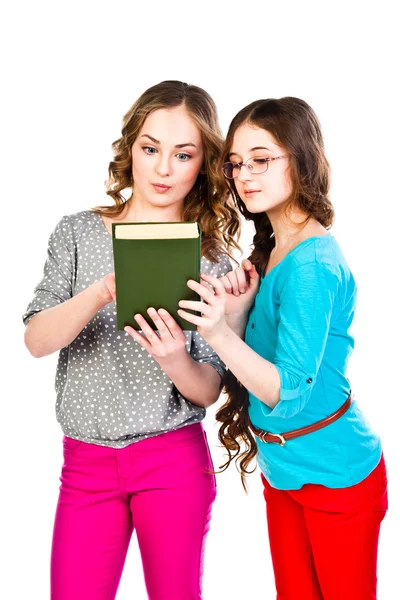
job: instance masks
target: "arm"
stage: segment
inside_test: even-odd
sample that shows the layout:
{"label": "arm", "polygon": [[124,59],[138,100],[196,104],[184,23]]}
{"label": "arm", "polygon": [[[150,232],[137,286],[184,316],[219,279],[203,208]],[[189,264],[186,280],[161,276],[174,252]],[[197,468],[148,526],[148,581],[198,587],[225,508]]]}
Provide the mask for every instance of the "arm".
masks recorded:
{"label": "arm", "polygon": [[26,327],[24,337],[25,345],[34,357],[39,358],[50,354],[70,344],[94,316],[106,303],[100,295],[102,288],[102,281],[98,281],[77,295],[62,303],[34,314]]}
{"label": "arm", "polygon": [[[253,351],[227,324],[225,319],[221,318],[221,302],[224,303],[223,289],[216,279],[213,283],[218,290],[217,297],[211,296],[201,291],[201,287],[194,283],[193,288],[203,296],[210,306],[207,310],[208,319],[203,317],[204,328],[199,317],[191,317],[187,320],[198,324],[203,336],[214,349],[236,377],[249,391],[272,409],[274,416],[290,417],[301,411],[310,396],[325,350],[338,284],[338,278],[324,266],[315,261],[296,268],[289,274],[280,293],[280,303],[277,342],[274,361],[270,362]],[[197,310],[196,302],[185,302],[180,305]]]}
{"label": "arm", "polygon": [[112,301],[115,288],[115,281],[113,275],[109,275],[102,281],[96,282],[77,295],[73,297],[73,283],[76,275],[74,233],[70,217],[65,216],[59,222],[50,236],[48,243],[47,256],[41,280],[34,290],[34,296],[22,318],[26,326],[24,340],[28,349],[34,357],[41,357],[52,353],[68,345],[73,341],[88,322],[102,306]]}
{"label": "arm", "polygon": [[[222,386],[222,380],[226,370],[225,365],[213,348],[203,339],[196,330],[192,334],[192,343],[190,349],[190,354],[187,354],[182,362],[174,368],[168,370],[164,369],[168,374],[181,394],[191,402],[200,406],[207,408],[218,400]],[[218,263],[213,267],[216,271],[216,276],[221,277],[231,270],[231,265],[228,255],[223,255]],[[244,322],[243,333],[245,325]]]}
{"label": "arm", "polygon": [[[141,328],[143,335],[128,326],[124,328],[160,365],[163,370],[169,377],[181,395],[194,404],[206,408],[218,400],[222,385],[222,379],[225,372],[225,366],[219,357],[200,335],[197,331],[192,331],[191,345],[188,353],[186,345],[186,337],[181,328],[168,312],[163,309],[157,311],[151,307],[147,311],[160,335],[156,335],[141,315],[133,316]],[[214,267],[218,276],[230,270],[230,263],[228,257],[224,256]]]}
{"label": "arm", "polygon": [[163,370],[170,378],[182,396],[194,404],[206,408],[210,406],[218,400],[221,389],[222,379],[218,372],[214,367],[209,364],[198,363],[186,352],[179,361],[175,361],[169,365],[161,364]]}
{"label": "arm", "polygon": [[263,358],[249,347],[238,334],[227,325],[217,337],[207,339],[223,361],[225,362],[228,368],[247,389],[255,396],[272,408],[279,402],[280,390],[280,380],[278,371],[274,364]]}
{"label": "arm", "polygon": [[248,320],[248,313],[240,315],[226,315],[226,322],[229,328],[243,341],[245,336],[245,331]]}

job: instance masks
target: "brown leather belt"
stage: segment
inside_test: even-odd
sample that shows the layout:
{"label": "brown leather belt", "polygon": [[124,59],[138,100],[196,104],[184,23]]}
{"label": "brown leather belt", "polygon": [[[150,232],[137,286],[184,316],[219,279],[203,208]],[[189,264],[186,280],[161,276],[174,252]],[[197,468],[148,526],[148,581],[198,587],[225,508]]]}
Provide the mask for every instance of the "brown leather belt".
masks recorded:
{"label": "brown leather belt", "polygon": [[315,431],[323,428],[337,420],[347,411],[351,404],[352,400],[351,390],[345,403],[335,412],[321,420],[313,424],[291,431],[279,434],[266,431],[257,428],[250,423],[249,426],[252,432],[262,441],[268,443],[277,443],[284,447],[285,442],[289,440]]}

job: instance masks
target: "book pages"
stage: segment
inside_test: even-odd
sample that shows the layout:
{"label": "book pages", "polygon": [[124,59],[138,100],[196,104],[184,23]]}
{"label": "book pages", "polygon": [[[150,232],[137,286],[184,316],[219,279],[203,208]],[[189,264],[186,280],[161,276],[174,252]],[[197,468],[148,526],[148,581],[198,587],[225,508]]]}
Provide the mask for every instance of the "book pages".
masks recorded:
{"label": "book pages", "polygon": [[198,238],[200,234],[197,223],[123,223],[115,225],[114,236],[117,239],[175,239]]}

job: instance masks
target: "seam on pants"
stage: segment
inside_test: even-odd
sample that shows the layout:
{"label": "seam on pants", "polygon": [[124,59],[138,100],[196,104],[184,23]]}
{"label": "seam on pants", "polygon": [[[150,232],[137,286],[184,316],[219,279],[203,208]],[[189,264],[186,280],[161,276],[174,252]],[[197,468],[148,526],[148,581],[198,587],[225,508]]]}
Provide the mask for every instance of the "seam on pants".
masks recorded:
{"label": "seam on pants", "polygon": [[[211,488],[207,495],[207,500],[204,513],[203,522],[203,535],[201,541],[200,548],[198,565],[197,574],[197,595],[200,600],[202,596],[202,592],[200,580],[200,568],[203,563],[204,552],[205,546],[205,539],[206,535],[205,531],[206,519],[208,512],[211,511],[212,506],[212,502],[210,502],[211,494]],[[213,489],[216,493],[216,488],[215,483]],[[211,514],[210,519],[211,521]]]}
{"label": "seam on pants", "polygon": [[[113,597],[112,592],[112,590],[116,579],[118,567],[124,550],[122,545],[118,554],[118,561],[115,562],[116,567],[114,573],[110,580],[110,587],[108,597],[107,595],[108,600],[114,600],[116,593]],[[125,514],[125,521],[124,525],[125,531],[125,535],[126,535],[128,520],[129,522],[129,510],[127,505],[127,510]]]}
{"label": "seam on pants", "polygon": [[307,512],[311,513],[313,509],[307,509],[303,504],[303,510],[304,520],[310,544],[310,549],[312,560],[312,562],[314,569],[315,578],[318,585],[319,595],[317,596],[314,595],[313,585],[313,581],[311,579],[311,593],[310,600],[322,600],[324,599],[322,586],[320,580],[318,572],[317,564],[315,560],[314,553],[314,549],[313,545],[312,536],[310,532],[309,527],[308,519],[306,513]]}
{"label": "seam on pants", "polygon": [[362,528],[360,521],[360,511],[358,507],[357,513],[357,517],[356,519],[358,527],[358,534],[360,549],[362,567],[362,571],[364,587],[364,592],[366,599],[367,597],[368,591],[365,566],[364,553],[361,535],[361,526]]}
{"label": "seam on pants", "polygon": [[[305,508],[302,504],[302,514],[307,535],[309,544],[310,560],[310,600],[322,600],[322,593],[317,570],[314,557],[313,550],[310,533],[308,528],[307,517],[306,519]],[[314,578],[318,587],[319,592],[318,595],[314,595]]]}
{"label": "seam on pants", "polygon": [[[366,578],[365,565],[363,548],[361,536],[361,525],[359,519],[360,511],[359,502],[357,508],[357,514],[355,520],[357,524],[357,533],[360,550],[361,558],[362,577],[363,583],[363,591],[366,599],[368,598],[367,593],[368,588],[367,587],[367,582]],[[323,586],[320,584],[321,592],[324,598]],[[316,573],[319,580],[318,573],[318,569],[316,566]],[[336,595],[331,599],[336,598]]]}

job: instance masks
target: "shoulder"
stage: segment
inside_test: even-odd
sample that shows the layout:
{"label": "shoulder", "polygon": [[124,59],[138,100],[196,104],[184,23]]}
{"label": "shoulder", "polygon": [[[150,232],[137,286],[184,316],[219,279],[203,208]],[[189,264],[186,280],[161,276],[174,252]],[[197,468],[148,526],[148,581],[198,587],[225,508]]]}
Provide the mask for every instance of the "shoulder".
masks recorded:
{"label": "shoulder", "polygon": [[287,275],[296,270],[304,270],[324,272],[328,272],[338,279],[351,276],[351,271],[340,247],[334,236],[329,234],[324,236],[316,236],[305,240],[291,253],[285,269]]}
{"label": "shoulder", "polygon": [[86,210],[71,214],[64,218],[68,219],[70,225],[74,230],[76,232],[80,232],[88,228],[93,228],[94,225],[99,222],[100,215],[91,210]]}
{"label": "shoulder", "polygon": [[341,249],[334,236],[330,235],[314,237],[304,241],[292,254],[280,279],[281,289],[292,283],[297,289],[311,286],[328,288],[333,292],[338,292],[340,296],[344,295],[353,294],[356,288],[355,280]]}
{"label": "shoulder", "polygon": [[74,245],[90,230],[94,228],[98,222],[99,218],[99,215],[90,210],[86,210],[63,216],[56,226],[52,235],[57,238],[62,238],[66,243]]}

